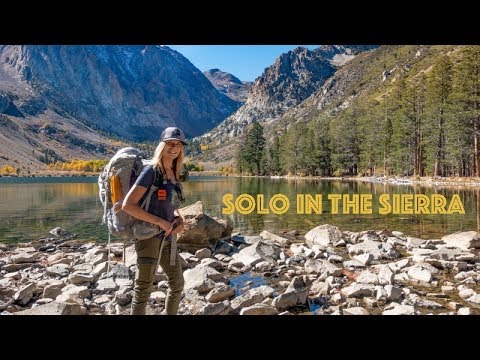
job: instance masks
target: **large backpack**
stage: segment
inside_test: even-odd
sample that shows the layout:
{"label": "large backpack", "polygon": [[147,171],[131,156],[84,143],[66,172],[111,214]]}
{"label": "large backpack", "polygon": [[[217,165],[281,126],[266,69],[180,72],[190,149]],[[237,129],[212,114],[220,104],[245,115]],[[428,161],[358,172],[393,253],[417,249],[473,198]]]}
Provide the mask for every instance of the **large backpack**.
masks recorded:
{"label": "large backpack", "polygon": [[[121,209],[122,203],[125,196],[133,185],[144,167],[150,163],[146,160],[142,159],[142,152],[138,149],[131,147],[127,147],[121,149],[114,155],[98,178],[99,192],[99,196],[104,209],[102,223],[106,223],[110,234],[121,238],[128,239],[133,238],[133,232],[132,225],[136,219]],[[159,188],[154,184],[150,188],[148,193],[141,207],[148,211],[151,194]]]}

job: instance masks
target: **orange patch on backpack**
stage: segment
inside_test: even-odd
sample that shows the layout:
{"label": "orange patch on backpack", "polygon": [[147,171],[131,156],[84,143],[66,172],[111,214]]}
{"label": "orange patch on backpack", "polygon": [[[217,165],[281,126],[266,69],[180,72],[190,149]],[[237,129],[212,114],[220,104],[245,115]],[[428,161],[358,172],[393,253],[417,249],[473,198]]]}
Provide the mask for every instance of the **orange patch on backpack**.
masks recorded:
{"label": "orange patch on backpack", "polygon": [[166,200],[166,198],[167,194],[165,189],[160,189],[157,191],[158,199],[159,200]]}

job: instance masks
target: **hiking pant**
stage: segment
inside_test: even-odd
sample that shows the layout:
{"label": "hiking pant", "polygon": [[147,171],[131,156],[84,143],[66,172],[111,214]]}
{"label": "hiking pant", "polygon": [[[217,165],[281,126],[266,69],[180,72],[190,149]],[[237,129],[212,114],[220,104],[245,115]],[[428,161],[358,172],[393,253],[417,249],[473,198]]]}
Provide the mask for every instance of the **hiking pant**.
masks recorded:
{"label": "hiking pant", "polygon": [[[131,315],[145,315],[146,311],[146,306],[151,294],[161,248],[162,239],[156,236],[149,239],[135,241],[135,249],[137,253],[137,269],[135,278],[134,295],[132,300]],[[173,315],[177,314],[184,284],[183,274],[180,257],[177,250],[175,265],[170,265],[170,259],[171,241],[165,240],[160,258],[160,264],[168,279],[168,288],[165,305],[167,315]]]}

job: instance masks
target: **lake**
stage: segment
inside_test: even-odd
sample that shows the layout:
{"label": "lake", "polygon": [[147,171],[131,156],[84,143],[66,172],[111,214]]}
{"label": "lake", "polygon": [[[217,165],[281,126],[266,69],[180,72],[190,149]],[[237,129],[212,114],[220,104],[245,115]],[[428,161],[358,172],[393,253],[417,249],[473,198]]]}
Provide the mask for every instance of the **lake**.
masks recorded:
{"label": "lake", "polygon": [[[222,177],[192,177],[184,186],[188,205],[199,200],[203,201],[205,211],[208,215],[231,219],[235,230],[248,235],[257,234],[263,230],[279,234],[285,231],[297,230],[303,235],[315,226],[327,223],[338,226],[342,230],[360,231],[371,229],[377,230],[384,229],[401,231],[408,235],[424,238],[437,238],[457,231],[478,230],[480,203],[480,189],[453,187],[430,187],[365,183],[350,181],[297,180],[283,179]],[[41,236],[47,235],[49,230],[58,226],[77,234],[79,239],[105,241],[107,237],[106,226],[100,223],[103,211],[98,195],[97,178],[90,177],[38,178],[5,178],[0,178],[0,242],[10,243],[14,242],[31,241]],[[457,193],[463,204],[466,214],[406,215],[378,215],[377,206],[373,207],[374,213],[370,215],[332,214],[330,204],[327,195],[334,193],[343,194],[372,193],[372,203],[377,205],[379,196],[384,193],[393,194],[442,194],[449,200]],[[281,215],[270,213],[263,216],[254,212],[244,216],[236,211],[233,215],[222,215],[223,202],[222,198],[225,193],[232,193],[235,199],[240,194],[251,194],[254,198],[258,194],[264,194],[267,206],[269,198],[278,193],[285,194],[291,202],[289,211]],[[322,213],[308,215],[296,213],[296,194],[323,194]]]}

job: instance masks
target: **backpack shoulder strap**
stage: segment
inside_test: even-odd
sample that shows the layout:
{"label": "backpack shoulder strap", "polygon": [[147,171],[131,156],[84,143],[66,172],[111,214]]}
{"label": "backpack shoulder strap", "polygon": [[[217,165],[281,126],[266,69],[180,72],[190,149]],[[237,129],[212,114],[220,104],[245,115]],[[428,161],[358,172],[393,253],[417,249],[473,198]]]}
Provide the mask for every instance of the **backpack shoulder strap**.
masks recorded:
{"label": "backpack shoulder strap", "polygon": [[141,205],[141,208],[148,212],[150,204],[151,197],[155,191],[157,191],[163,181],[163,177],[162,173],[154,168],[153,167],[154,174],[154,178],[153,182],[150,186],[147,195]]}
{"label": "backpack shoulder strap", "polygon": [[153,185],[157,187],[157,189],[159,188],[163,181],[163,175],[161,171],[157,169],[153,168],[154,174],[154,178]]}

